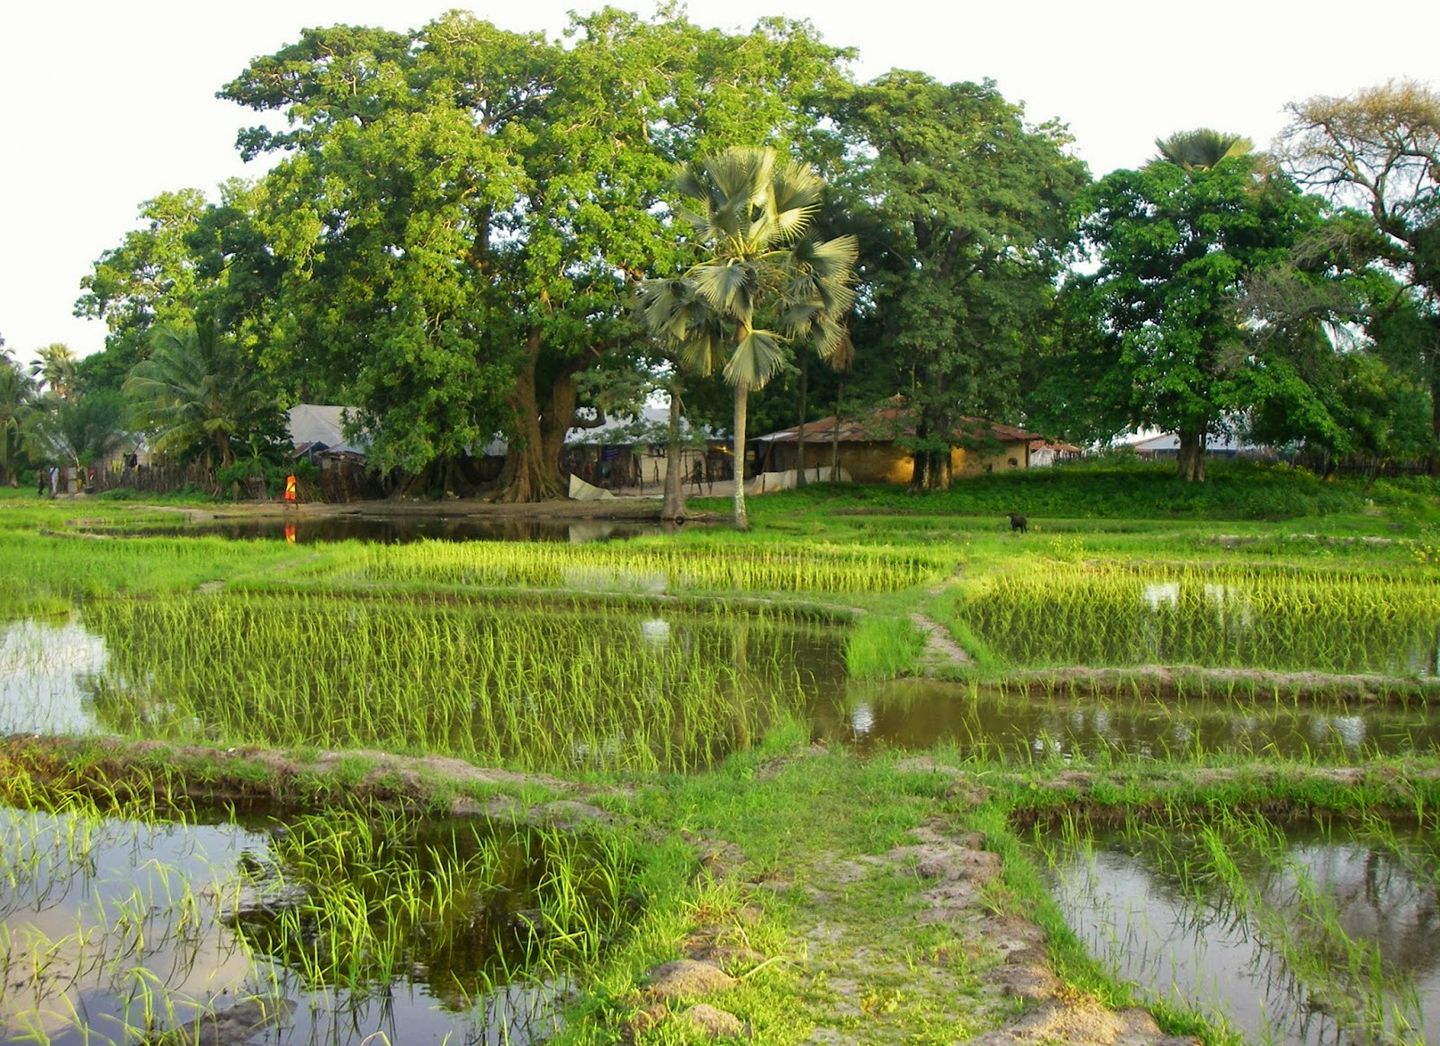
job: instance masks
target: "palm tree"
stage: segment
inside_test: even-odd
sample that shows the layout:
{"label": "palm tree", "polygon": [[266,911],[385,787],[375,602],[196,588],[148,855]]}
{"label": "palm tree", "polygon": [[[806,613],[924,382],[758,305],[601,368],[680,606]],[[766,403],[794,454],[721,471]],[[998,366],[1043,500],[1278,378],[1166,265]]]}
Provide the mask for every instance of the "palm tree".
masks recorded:
{"label": "palm tree", "polygon": [[55,464],[61,463],[76,468],[101,462],[121,444],[126,410],[122,398],[114,390],[100,390],[83,396],[61,397],[51,391],[38,398],[26,413],[24,432],[25,447],[31,455]]}
{"label": "palm tree", "polygon": [[0,483],[17,484],[16,460],[22,441],[22,435],[34,396],[34,383],[7,350],[0,349]]}
{"label": "palm tree", "polygon": [[45,391],[60,399],[67,399],[74,394],[77,374],[78,358],[70,348],[62,343],[53,343],[38,350],[37,359],[30,364],[31,375],[39,380]]}
{"label": "palm tree", "polygon": [[223,468],[234,462],[233,444],[260,428],[278,409],[273,399],[266,395],[261,374],[247,363],[238,348],[218,337],[213,321],[202,319],[191,330],[159,329],[152,338],[151,357],[133,367],[123,387],[135,409],[135,422],[156,434],[153,445],[159,452],[208,457],[212,450],[218,457],[216,464]]}
{"label": "palm tree", "polygon": [[704,376],[719,370],[734,389],[735,526],[748,530],[744,496],[745,428],[749,391],[762,388],[789,361],[793,346],[808,347],[827,359],[845,340],[844,317],[854,300],[854,266],[858,252],[854,236],[843,236],[822,242],[806,237],[823,195],[824,181],[807,165],[778,157],[773,149],[733,148],[702,160],[682,173],[677,185],[684,202],[678,214],[690,225],[694,241],[704,257],[678,277],[646,281],[640,294],[645,320],[654,335],[679,347],[685,369]]}
{"label": "palm tree", "polygon": [[1188,171],[1209,170],[1225,159],[1248,154],[1253,150],[1253,142],[1249,138],[1208,128],[1201,128],[1177,133],[1163,139],[1156,139],[1155,144],[1160,154],[1157,160],[1171,163]]}

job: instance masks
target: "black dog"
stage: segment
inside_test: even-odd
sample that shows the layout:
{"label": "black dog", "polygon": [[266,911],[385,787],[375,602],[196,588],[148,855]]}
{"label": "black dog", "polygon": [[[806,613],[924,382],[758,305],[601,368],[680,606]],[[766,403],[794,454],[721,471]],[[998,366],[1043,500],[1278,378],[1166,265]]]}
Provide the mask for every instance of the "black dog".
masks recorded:
{"label": "black dog", "polygon": [[1010,513],[1009,516],[1010,525],[1012,532],[1017,531],[1021,533],[1028,533],[1028,523],[1026,517],[1020,514]]}

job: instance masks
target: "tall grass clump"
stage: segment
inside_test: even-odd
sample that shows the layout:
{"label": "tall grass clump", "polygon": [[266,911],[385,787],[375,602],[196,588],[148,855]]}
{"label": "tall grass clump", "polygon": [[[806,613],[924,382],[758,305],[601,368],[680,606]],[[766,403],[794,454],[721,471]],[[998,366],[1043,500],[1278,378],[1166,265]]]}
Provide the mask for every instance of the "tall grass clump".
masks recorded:
{"label": "tall grass clump", "polygon": [[892,679],[913,671],[925,644],[925,639],[908,618],[879,615],[868,615],[859,619],[846,635],[845,658],[848,675],[853,679]]}

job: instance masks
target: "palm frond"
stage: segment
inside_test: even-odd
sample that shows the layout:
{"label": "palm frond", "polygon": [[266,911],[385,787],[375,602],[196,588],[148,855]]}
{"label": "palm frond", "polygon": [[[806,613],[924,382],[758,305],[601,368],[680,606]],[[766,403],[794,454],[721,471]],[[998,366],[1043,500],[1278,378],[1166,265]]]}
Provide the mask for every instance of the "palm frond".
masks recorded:
{"label": "palm frond", "polygon": [[1210,128],[1199,128],[1194,130],[1176,133],[1164,139],[1156,138],[1155,144],[1159,153],[1158,160],[1171,163],[1187,170],[1209,170],[1224,160],[1249,153],[1254,149],[1253,141],[1247,137]]}
{"label": "palm frond", "polygon": [[754,311],[756,294],[759,289],[760,281],[757,268],[749,262],[731,259],[724,259],[718,262],[696,266],[691,272],[698,295],[720,314],[748,323]]}
{"label": "palm frond", "polygon": [[759,329],[750,329],[740,338],[723,371],[726,381],[733,386],[743,384],[752,389],[760,389],[783,368],[789,357],[789,353],[780,335],[771,331]]}

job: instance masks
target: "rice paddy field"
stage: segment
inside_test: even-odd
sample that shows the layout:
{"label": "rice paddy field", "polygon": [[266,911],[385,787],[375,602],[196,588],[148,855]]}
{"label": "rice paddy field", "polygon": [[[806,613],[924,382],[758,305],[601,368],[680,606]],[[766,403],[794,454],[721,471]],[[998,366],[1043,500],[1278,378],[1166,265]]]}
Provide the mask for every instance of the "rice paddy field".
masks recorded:
{"label": "rice paddy field", "polygon": [[[1440,1042],[1440,820],[1440,510],[1432,485],[1316,486],[1278,470],[1220,477],[1233,494],[1170,514],[1142,496],[1155,476],[1124,484],[1082,473],[904,500],[828,486],[755,500],[750,534],[707,525],[669,534],[629,524],[576,532],[393,521],[291,541],[264,521],[191,524],[174,508],[0,497],[0,1042],[1030,1042]],[[993,501],[1083,508],[1030,515],[1030,534],[1012,534]]]}

